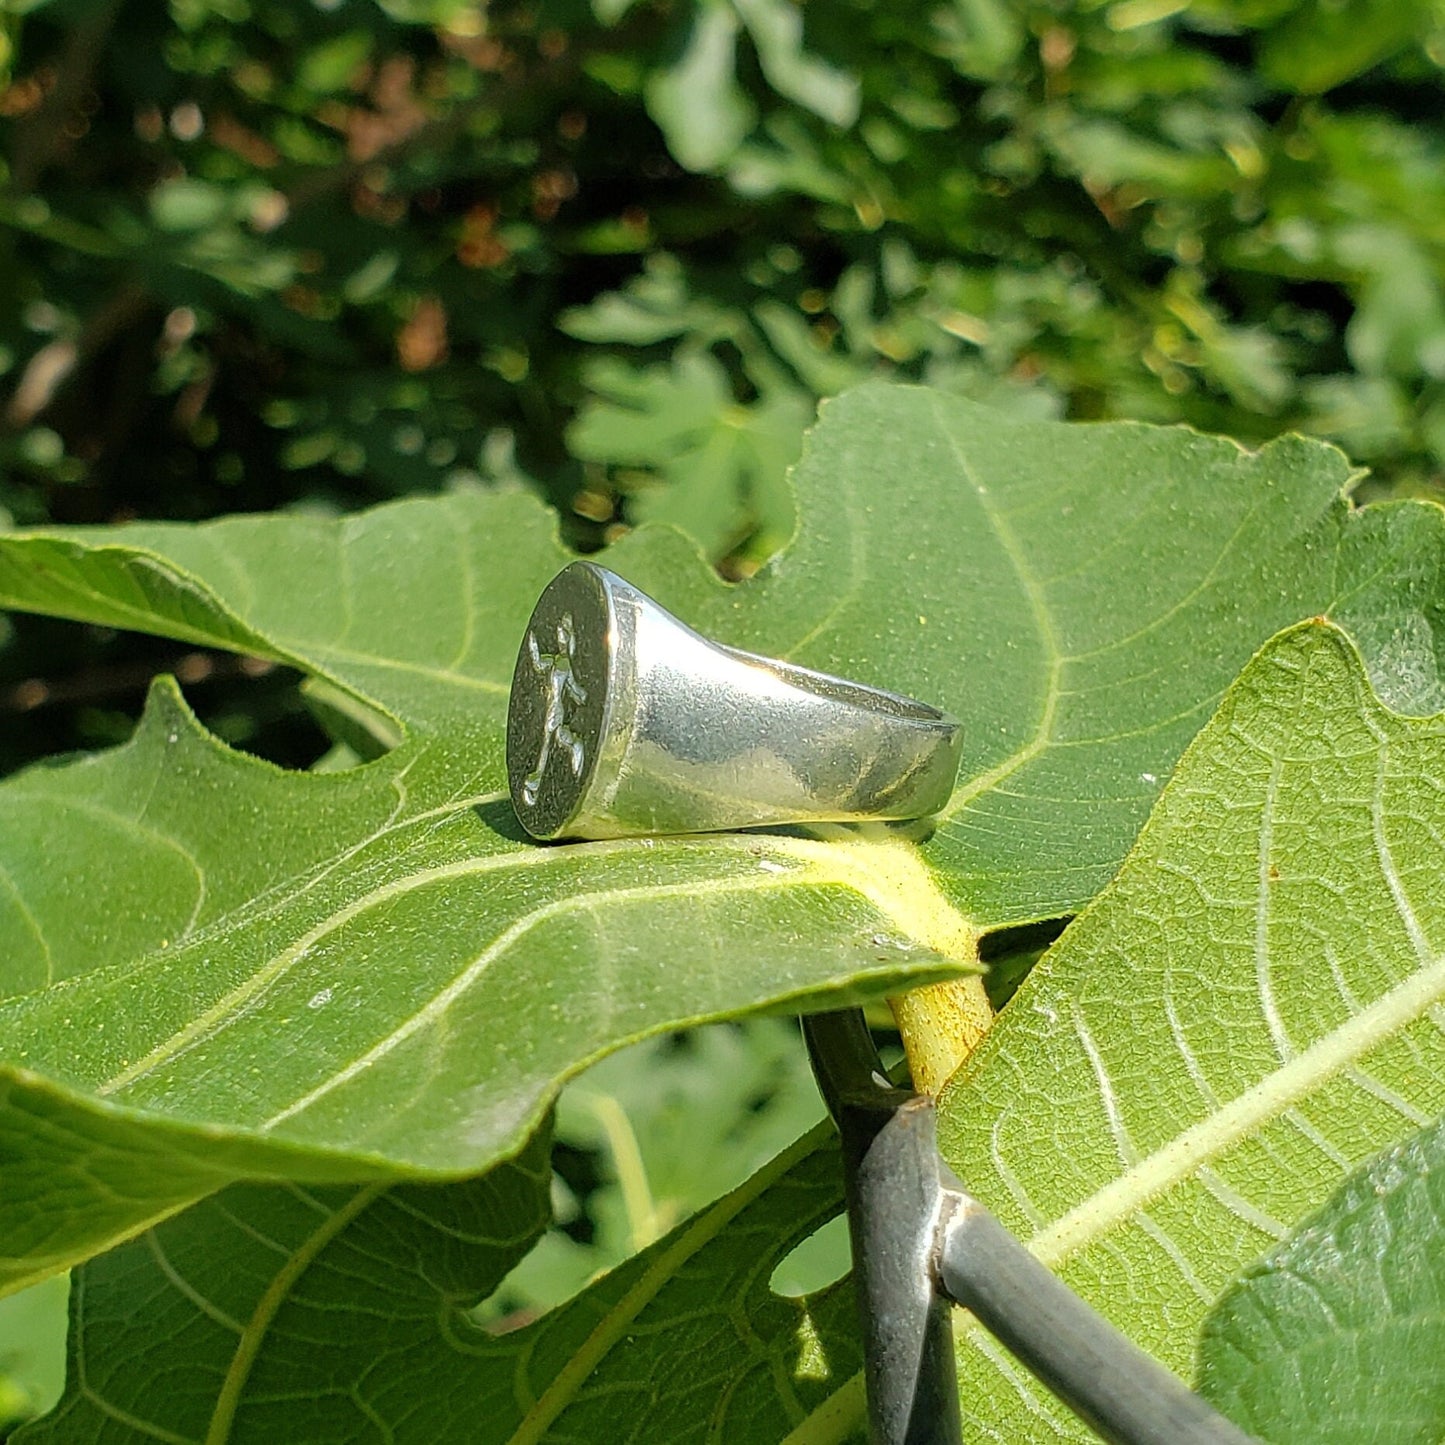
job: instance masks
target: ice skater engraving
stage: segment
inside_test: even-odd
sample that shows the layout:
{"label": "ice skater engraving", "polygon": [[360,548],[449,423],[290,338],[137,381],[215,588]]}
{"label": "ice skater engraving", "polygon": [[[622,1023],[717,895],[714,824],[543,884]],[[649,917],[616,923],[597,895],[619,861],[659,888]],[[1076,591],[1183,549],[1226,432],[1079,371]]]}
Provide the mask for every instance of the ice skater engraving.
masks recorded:
{"label": "ice skater engraving", "polygon": [[527,806],[535,806],[541,784],[554,743],[568,754],[573,775],[580,778],[584,762],[584,744],[568,725],[567,714],[569,705],[580,705],[588,699],[586,691],[577,680],[573,671],[575,639],[572,616],[566,612],[556,627],[557,652],[541,653],[534,633],[528,632],[527,646],[532,666],[544,681],[547,689],[547,701],[541,747],[535,769],[523,780],[522,795]]}

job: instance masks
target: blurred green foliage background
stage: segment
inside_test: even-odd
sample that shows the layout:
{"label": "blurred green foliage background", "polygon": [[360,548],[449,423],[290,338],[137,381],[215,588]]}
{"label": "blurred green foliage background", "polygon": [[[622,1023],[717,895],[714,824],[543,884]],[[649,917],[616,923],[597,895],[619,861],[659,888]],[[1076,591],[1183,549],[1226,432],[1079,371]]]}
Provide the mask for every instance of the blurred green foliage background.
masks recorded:
{"label": "blurred green foliage background", "polygon": [[[876,373],[922,380],[1023,412],[1187,422],[1254,442],[1291,427],[1336,439],[1389,489],[1438,494],[1445,465],[1445,4],[1440,0],[1056,0],[494,0],[0,0],[0,504],[15,523],[203,516],[276,507],[350,508],[398,493],[467,485],[532,487],[556,502],[575,541],[596,542],[647,517],[675,519],[732,575],[744,575],[789,533],[783,478],[819,398]],[[247,675],[223,659],[22,621],[0,659],[0,764],[122,737],[149,673],[178,665],[206,719],[231,741],[304,764],[322,747],[286,677]]]}
{"label": "blurred green foliage background", "polygon": [[[0,0],[0,524],[178,518],[284,507],[347,509],[403,493],[469,486],[533,488],[554,502],[573,541],[592,546],[647,518],[672,519],[694,535],[727,576],[746,576],[792,526],[783,478],[820,399],[870,375],[917,379],[1024,414],[1181,421],[1253,442],[1293,428],[1334,439],[1372,472],[1369,489],[1441,496],[1445,469],[1445,0],[555,0]],[[0,618],[0,768],[125,737],[152,672],[176,670],[202,717],[226,739],[298,767],[327,747],[284,672],[96,629]],[[558,1207],[575,1226],[530,1298],[544,1300],[721,1186],[709,1172],[650,1203],[591,1193],[619,1183],[617,1115],[582,1102],[565,1118]],[[748,1035],[750,1094],[727,1101],[752,1152],[811,1111],[767,1032]],[[717,1040],[650,1061],[687,1093],[715,1072]],[[657,1129],[624,1067],[614,1091],[646,1157]]]}

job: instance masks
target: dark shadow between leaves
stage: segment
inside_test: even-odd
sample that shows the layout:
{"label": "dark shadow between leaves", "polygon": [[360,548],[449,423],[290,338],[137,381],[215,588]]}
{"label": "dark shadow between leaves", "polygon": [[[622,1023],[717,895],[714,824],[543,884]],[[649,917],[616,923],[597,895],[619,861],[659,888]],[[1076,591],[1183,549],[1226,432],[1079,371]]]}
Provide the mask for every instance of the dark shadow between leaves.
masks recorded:
{"label": "dark shadow between leaves", "polygon": [[228,746],[291,770],[306,771],[327,753],[333,742],[301,700],[299,671],[266,660],[207,649],[181,648],[172,640],[19,614],[12,621],[13,637],[0,663],[0,776],[39,762],[62,761],[123,743],[132,735],[153,678],[169,672],[182,686],[188,703],[203,726]]}
{"label": "dark shadow between leaves", "polygon": [[984,981],[990,1002],[996,1011],[1002,1009],[1017,990],[1040,957],[1060,936],[1072,918],[1065,917],[997,930],[986,935],[979,943],[979,958],[986,967]]}

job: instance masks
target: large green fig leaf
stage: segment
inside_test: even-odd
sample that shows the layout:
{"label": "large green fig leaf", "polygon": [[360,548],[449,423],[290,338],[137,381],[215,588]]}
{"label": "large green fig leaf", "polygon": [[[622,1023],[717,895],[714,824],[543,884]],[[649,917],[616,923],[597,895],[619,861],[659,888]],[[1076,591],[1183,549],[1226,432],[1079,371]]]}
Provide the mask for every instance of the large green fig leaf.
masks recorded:
{"label": "large green fig leaf", "polygon": [[321,1190],[236,1185],[78,1270],[72,1297],[72,1366],[68,1392],[57,1413],[21,1434],[16,1445],[101,1445],[123,1424],[136,1437],[203,1443],[383,1439],[402,1445],[467,1445],[565,1440],[623,1442],[777,1441],[858,1370],[852,1294],[846,1281],[807,1299],[781,1299],[768,1287],[772,1271],[794,1246],[839,1207],[839,1162],[829,1126],[818,1127],[733,1191],[539,1321],[497,1336],[478,1326],[467,1312],[538,1228],[536,1159],[458,1184]]}
{"label": "large green fig leaf", "polygon": [[[548,1130],[541,1129],[519,1159],[472,1179],[448,1185],[232,1186],[76,1272],[71,1289],[70,1378],[58,1409],[17,1438],[68,1445],[122,1439],[208,1442],[474,1439],[478,1396],[460,1389],[420,1391],[416,1383],[445,1370],[476,1371],[489,1339],[471,1320],[468,1306],[491,1291],[547,1224]],[[392,1434],[389,1419],[405,1418],[411,1434]]]}
{"label": "large green fig leaf", "polygon": [[[1403,718],[1378,703],[1350,640],[1328,625],[1303,625],[1274,640],[1251,664],[1185,758],[1117,879],[1073,924],[1034,971],[940,1101],[942,1149],[961,1176],[1051,1266],[1152,1353],[1187,1374],[1196,1336],[1211,1304],[1234,1275],[1317,1207],[1355,1165],[1445,1111],[1445,874],[1439,862],[1445,828],[1445,717]],[[981,1436],[1014,1440],[1091,1439],[975,1326],[959,1332],[963,1406]]]}
{"label": "large green fig leaf", "polygon": [[566,555],[543,508],[523,495],[468,493],[395,505],[342,521],[280,516],[0,536],[0,602],[257,653],[299,666],[383,755],[347,774],[296,777],[228,751],[196,725],[171,685],[160,683],[131,744],[70,766],[34,770],[0,786],[0,1060],[0,1147],[8,1184],[0,1208],[11,1284],[84,1256],[236,1178],[385,1179],[475,1173],[518,1149],[564,1079],[604,1052],[649,1033],[765,1007],[810,1007],[892,990],[971,966],[976,929],[1070,912],[1100,888],[1123,855],[1180,751],[1253,647],[1282,624],[1329,609],[1354,632],[1390,700],[1420,711],[1439,702],[1440,512],[1418,504],[1354,513],[1340,494],[1350,475],[1337,451],[1292,439],[1255,454],[1179,430],[1016,423],[923,390],[871,387],[829,405],[796,474],[799,527],[792,546],[747,585],[725,587],[677,532],[644,528],[604,558],[711,636],[940,702],[964,718],[970,750],[955,798],[938,826],[830,841],[762,835],[536,847],[521,839],[504,800],[502,739],[507,680],[532,599]]}
{"label": "large green fig leaf", "polygon": [[1247,1271],[1223,1296],[1206,1323],[1200,1346],[1201,1388],[1257,1437],[1283,1445],[1435,1445],[1445,1436],[1445,1248],[1445,1121],[1439,1121],[1351,1175],[1321,1210]]}
{"label": "large green fig leaf", "polygon": [[[26,774],[6,793],[16,819],[6,843],[34,828],[36,888],[12,866],[24,935],[49,946],[33,955],[31,987],[0,1010],[11,1060],[0,1127],[7,1251],[18,1274],[58,1266],[237,1177],[376,1178],[470,1172],[517,1148],[565,1076],[626,1039],[759,1005],[863,994],[958,970],[918,943],[867,896],[877,891],[864,877],[844,882],[826,845],[785,839],[699,838],[657,850],[617,843],[544,850],[491,831],[471,794],[398,815],[416,771],[289,779],[205,739],[169,687],[160,688],[134,744],[88,765]],[[100,966],[86,972],[52,940],[69,932],[77,956],[88,942],[83,908],[66,930],[69,869],[54,873],[55,847],[73,827],[78,867],[92,867],[117,918],[117,943],[93,920]],[[379,782],[398,787],[332,857],[304,851]],[[224,887],[226,846],[245,854],[232,876],[259,873],[238,898]],[[255,825],[223,833],[214,821],[227,806]],[[286,812],[287,792],[310,783],[297,808]],[[43,1202],[60,1194],[73,1204],[57,1212]]]}
{"label": "large green fig leaf", "polygon": [[[1276,638],[1250,665],[1185,758],[1119,876],[1039,966],[942,1102],[946,1151],[968,1180],[1066,1277],[1159,1355],[1186,1369],[1194,1333],[1218,1288],[1271,1236],[1282,1236],[1358,1160],[1444,1105],[1445,887],[1435,863],[1445,818],[1445,718],[1405,719],[1379,705],[1350,641],[1330,626],[1306,625]],[[862,1401],[842,1289],[786,1309],[762,1287],[783,1254],[839,1207],[836,1159],[814,1133],[730,1195],[545,1319],[514,1334],[461,1351],[448,1331],[426,1339],[427,1361],[449,1381],[417,1432],[379,1412],[396,1439],[782,1439],[801,1445],[843,1440],[861,1420]],[[1348,1184],[1337,1201],[1231,1296],[1234,1314],[1275,1352],[1292,1316],[1257,1296],[1304,1270],[1300,1330],[1324,1319],[1345,1358],[1314,1358],[1358,1381],[1361,1343],[1396,1326],[1417,1342],[1385,1351],[1402,1372],[1435,1361],[1418,1337],[1439,1312],[1427,1260],[1439,1225],[1435,1130]],[[965,1403],[981,1436],[1023,1441],[1090,1438],[975,1329],[961,1338]],[[228,1251],[205,1248],[179,1284],[137,1245],[85,1267],[83,1295],[102,1320],[134,1298],[134,1274],[109,1275],[115,1260],[142,1260],[155,1288],[196,1328],[195,1288],[233,1269]],[[368,1353],[336,1338],[319,1357],[327,1387],[387,1398],[384,1373],[363,1373]],[[193,1365],[199,1397],[232,1372],[234,1341],[213,1328],[214,1344]],[[72,1390],[64,1439],[94,1439],[109,1402]],[[168,1332],[144,1320],[125,1339],[125,1358],[142,1363],[171,1354]],[[271,1417],[262,1392],[240,1399],[230,1439],[263,1438]],[[485,1398],[485,1432],[453,1425],[446,1401]],[[1337,1330],[1355,1295],[1362,1329]],[[183,1231],[208,1205],[157,1231]],[[264,1345],[286,1357],[286,1331]],[[1393,1301],[1401,1319],[1382,1319],[1381,1300]],[[667,1340],[666,1361],[641,1341]]]}

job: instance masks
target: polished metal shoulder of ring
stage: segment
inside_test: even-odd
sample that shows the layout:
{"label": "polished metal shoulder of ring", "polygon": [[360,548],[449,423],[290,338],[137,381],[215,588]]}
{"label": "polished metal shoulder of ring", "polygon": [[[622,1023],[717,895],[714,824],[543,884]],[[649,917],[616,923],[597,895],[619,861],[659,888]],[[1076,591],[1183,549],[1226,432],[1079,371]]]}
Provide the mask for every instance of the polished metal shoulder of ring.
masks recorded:
{"label": "polished metal shoulder of ring", "polygon": [[599,838],[728,830],[761,825],[917,818],[939,810],[951,795],[962,747],[960,724],[937,709],[893,693],[712,643],[614,573],[589,562],[575,562],[558,574],[540,596],[523,639],[511,684],[506,759],[512,800],[522,826],[535,838]]}

